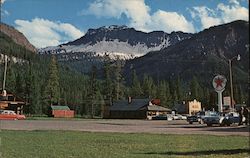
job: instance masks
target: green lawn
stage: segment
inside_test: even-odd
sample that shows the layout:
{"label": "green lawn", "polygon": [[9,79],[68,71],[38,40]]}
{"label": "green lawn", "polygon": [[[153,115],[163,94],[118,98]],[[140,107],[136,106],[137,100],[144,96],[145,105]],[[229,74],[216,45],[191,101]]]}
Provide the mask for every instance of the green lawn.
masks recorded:
{"label": "green lawn", "polygon": [[220,157],[229,158],[244,158],[249,156],[249,137],[231,136],[219,136],[197,135],[171,135],[149,134],[132,134],[110,133],[96,133],[84,132],[62,131],[8,131],[2,130],[0,133],[0,157],[3,158],[76,158],[145,158],[172,157],[184,158],[189,157],[207,157],[216,158]]}

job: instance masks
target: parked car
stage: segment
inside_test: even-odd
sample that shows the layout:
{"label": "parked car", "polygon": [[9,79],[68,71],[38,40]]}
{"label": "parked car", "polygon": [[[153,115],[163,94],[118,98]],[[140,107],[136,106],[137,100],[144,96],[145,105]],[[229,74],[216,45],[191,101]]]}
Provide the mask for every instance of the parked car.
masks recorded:
{"label": "parked car", "polygon": [[218,112],[208,111],[205,113],[205,115],[202,120],[203,120],[204,123],[208,125],[206,126],[212,126],[213,124],[217,124],[222,125],[222,120],[223,122],[224,117],[219,114]]}
{"label": "parked car", "polygon": [[201,111],[199,112],[198,112],[194,115],[187,116],[187,122],[189,122],[189,124],[193,124],[193,122],[197,122],[201,124],[203,123],[203,118],[205,115],[205,111]]}
{"label": "parked car", "polygon": [[172,116],[173,120],[182,120],[182,115],[178,114],[176,114]]}
{"label": "parked car", "polygon": [[187,116],[187,122],[189,122],[189,124],[193,124],[193,122],[198,122],[198,118],[197,115],[189,115],[191,116]]}
{"label": "parked car", "polygon": [[167,120],[169,121],[173,120],[173,118],[172,114],[167,114]]}
{"label": "parked car", "polygon": [[10,110],[1,110],[0,113],[0,120],[22,120],[26,118],[25,115],[20,115],[15,113],[14,111]]}
{"label": "parked car", "polygon": [[157,116],[152,116],[152,120],[167,120],[167,115],[155,115]]}
{"label": "parked car", "polygon": [[[225,114],[225,116],[223,120],[222,121],[222,125],[225,125],[230,126],[230,125],[235,123],[239,123],[240,119],[239,114],[235,112],[232,112]],[[242,120],[243,123],[245,121],[245,117],[243,117]]]}

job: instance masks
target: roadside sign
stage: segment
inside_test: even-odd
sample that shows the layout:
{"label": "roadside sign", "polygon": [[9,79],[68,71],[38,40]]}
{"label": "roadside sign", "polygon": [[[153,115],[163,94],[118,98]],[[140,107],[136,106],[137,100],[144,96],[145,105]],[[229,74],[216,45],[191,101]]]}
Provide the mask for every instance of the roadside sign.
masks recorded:
{"label": "roadside sign", "polygon": [[226,79],[223,75],[218,75],[214,77],[213,82],[212,81],[213,87],[214,87],[216,92],[220,92],[224,91],[226,84],[227,80]]}
{"label": "roadside sign", "polygon": [[216,76],[215,76],[212,83],[214,88],[215,88],[215,90],[218,94],[218,110],[219,112],[223,112],[222,97],[222,93],[225,89],[226,83],[227,82],[226,78],[222,75],[218,75]]}

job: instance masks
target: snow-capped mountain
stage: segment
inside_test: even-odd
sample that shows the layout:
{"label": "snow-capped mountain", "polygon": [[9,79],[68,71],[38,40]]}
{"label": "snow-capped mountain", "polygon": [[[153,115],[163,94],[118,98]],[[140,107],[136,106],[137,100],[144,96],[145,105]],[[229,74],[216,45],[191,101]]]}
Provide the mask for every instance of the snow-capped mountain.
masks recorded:
{"label": "snow-capped mountain", "polygon": [[[191,38],[192,34],[180,32],[173,32],[169,34],[162,31],[155,31],[147,33],[135,30],[134,28],[130,28],[126,26],[111,25],[107,27],[106,26],[95,29],[89,29],[86,34],[82,37],[74,41],[68,43],[53,47],[49,47],[38,50],[40,54],[60,54],[60,60],[67,60],[75,56],[74,59],[80,59],[82,55],[92,53],[92,56],[96,56],[100,57],[108,54],[110,58],[114,58],[118,56],[123,59],[130,59],[136,57],[142,56],[146,54],[151,51],[157,51],[175,44],[185,39]],[[76,57],[76,54],[81,55]]]}

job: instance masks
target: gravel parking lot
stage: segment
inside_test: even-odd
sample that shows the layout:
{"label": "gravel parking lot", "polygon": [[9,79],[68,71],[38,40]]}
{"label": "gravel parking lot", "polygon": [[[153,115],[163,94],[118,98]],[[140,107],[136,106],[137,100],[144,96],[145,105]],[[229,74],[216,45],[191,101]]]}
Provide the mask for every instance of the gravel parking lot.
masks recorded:
{"label": "gravel parking lot", "polygon": [[101,132],[109,132],[132,133],[146,133],[169,134],[193,134],[226,135],[232,135],[249,136],[249,126],[243,126],[232,125],[229,127],[218,127],[220,126],[207,127],[206,125],[198,124],[189,124],[184,120],[175,120],[171,121],[161,120],[123,120],[119,119],[115,120],[115,119],[110,120],[108,119],[94,119],[74,120],[54,119],[56,120],[20,120],[14,121],[0,120],[0,130],[65,130],[78,131]]}

